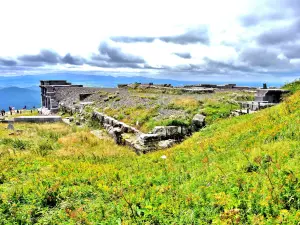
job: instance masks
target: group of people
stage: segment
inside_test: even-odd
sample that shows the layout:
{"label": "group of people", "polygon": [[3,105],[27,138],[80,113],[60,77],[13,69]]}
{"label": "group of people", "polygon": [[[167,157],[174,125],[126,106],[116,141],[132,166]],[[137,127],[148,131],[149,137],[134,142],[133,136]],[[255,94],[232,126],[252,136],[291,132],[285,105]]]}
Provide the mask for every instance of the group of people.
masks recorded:
{"label": "group of people", "polygon": [[[21,108],[20,110],[15,110],[15,107],[9,106],[8,110],[9,109],[10,116],[11,114],[12,116],[13,112],[16,112],[17,114],[21,114],[22,112]],[[6,113],[6,112],[3,108],[1,111],[1,116],[4,117]],[[27,108],[26,104],[23,108],[23,110],[26,110]],[[35,111],[35,106],[33,106],[31,110],[31,113],[34,109]]]}

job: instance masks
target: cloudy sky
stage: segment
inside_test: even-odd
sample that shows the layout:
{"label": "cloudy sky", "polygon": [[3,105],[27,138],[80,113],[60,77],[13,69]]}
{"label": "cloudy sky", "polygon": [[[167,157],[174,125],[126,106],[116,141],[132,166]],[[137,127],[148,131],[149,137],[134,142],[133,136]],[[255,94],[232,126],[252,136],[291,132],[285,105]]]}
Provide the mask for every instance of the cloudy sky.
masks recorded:
{"label": "cloudy sky", "polygon": [[31,74],[41,74],[58,71],[81,71],[87,74],[96,74],[102,71],[115,72],[137,75],[141,75],[182,80],[255,81],[288,81],[299,78],[300,64],[300,0],[133,0],[80,0],[8,0],[0,0],[0,75]]}

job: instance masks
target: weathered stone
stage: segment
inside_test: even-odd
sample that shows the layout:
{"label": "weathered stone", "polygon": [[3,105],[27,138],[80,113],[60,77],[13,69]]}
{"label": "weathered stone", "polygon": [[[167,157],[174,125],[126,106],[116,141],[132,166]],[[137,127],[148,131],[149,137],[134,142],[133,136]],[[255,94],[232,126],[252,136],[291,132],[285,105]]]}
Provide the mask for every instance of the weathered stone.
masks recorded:
{"label": "weathered stone", "polygon": [[179,135],[178,131],[178,127],[176,126],[166,126],[167,136],[168,137],[172,137],[170,138],[174,137],[178,137]]}
{"label": "weathered stone", "polygon": [[180,139],[184,138],[185,134],[186,136],[187,134],[188,129],[184,127],[178,126],[156,126],[152,131],[153,134],[157,134],[159,135],[161,139],[165,140],[166,139]]}
{"label": "weathered stone", "polygon": [[108,132],[110,136],[112,136],[116,144],[123,144],[122,137],[121,133],[122,135],[122,133],[120,128],[116,128],[110,127],[109,129],[108,127]]}
{"label": "weathered stone", "polygon": [[168,139],[170,140],[165,140],[158,142],[158,148],[160,149],[164,149],[172,147],[176,142],[176,140],[172,139]]}
{"label": "weathered stone", "polygon": [[145,145],[153,145],[157,143],[157,141],[161,140],[160,139],[160,136],[157,134],[143,134],[139,136],[139,140],[138,138],[140,144]]}
{"label": "weathered stone", "polygon": [[166,126],[156,126],[152,131],[153,134],[156,134],[162,137],[166,137],[167,135],[167,131]]}
{"label": "weathered stone", "polygon": [[193,117],[192,122],[192,126],[194,130],[198,130],[203,127],[205,126],[205,116],[201,114],[197,114]]}

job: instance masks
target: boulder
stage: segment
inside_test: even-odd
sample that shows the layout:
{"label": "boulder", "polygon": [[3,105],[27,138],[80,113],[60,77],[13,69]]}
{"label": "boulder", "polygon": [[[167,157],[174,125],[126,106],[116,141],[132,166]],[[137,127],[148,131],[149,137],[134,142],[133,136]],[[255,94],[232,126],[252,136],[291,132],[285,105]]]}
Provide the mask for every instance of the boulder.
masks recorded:
{"label": "boulder", "polygon": [[205,116],[201,114],[197,114],[193,117],[192,122],[192,126],[195,131],[199,130],[200,129],[205,126]]}

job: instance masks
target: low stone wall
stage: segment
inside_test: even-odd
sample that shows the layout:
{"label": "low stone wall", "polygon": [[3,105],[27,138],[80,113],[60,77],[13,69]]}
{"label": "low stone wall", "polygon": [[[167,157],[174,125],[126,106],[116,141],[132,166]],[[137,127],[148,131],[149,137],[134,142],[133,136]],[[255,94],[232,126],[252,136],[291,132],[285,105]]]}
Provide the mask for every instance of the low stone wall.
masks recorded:
{"label": "low stone wall", "polygon": [[[91,117],[92,120],[98,122],[107,132],[114,140],[116,144],[122,145],[126,145],[134,148],[137,153],[145,153],[156,150],[161,149],[169,148],[176,143],[181,142],[185,137],[190,136],[193,132],[197,131],[202,128],[205,124],[205,116],[199,114],[195,115],[191,125],[189,127],[183,126],[158,126],[153,129],[151,133],[144,133],[134,127],[128,125],[109,116],[97,111],[93,111]],[[67,112],[71,114],[76,113],[84,114],[84,105],[77,104],[71,107],[66,105],[61,105],[61,110]]]}
{"label": "low stone wall", "polygon": [[22,116],[14,118],[14,122],[24,122],[41,123],[47,123],[61,122],[62,120],[63,119],[59,116]]}
{"label": "low stone wall", "polygon": [[94,111],[92,117],[93,120],[97,120],[100,124],[102,126],[106,129],[108,133],[114,140],[118,144],[127,145],[134,148],[138,153],[145,153],[159,149],[162,149],[170,147],[174,144],[182,141],[185,137],[190,136],[192,132],[196,131],[205,126],[205,117],[202,115],[196,115],[190,127],[180,126],[158,126],[153,129],[151,133],[144,133],[135,128],[117,120],[100,112]]}

